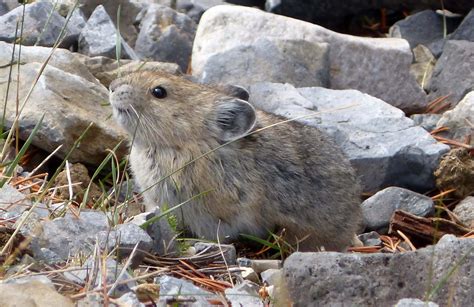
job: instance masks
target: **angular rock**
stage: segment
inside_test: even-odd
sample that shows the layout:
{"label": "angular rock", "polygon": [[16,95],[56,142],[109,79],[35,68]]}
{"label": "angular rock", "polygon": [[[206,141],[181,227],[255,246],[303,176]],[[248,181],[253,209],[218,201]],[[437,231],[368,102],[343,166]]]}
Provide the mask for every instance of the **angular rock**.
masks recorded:
{"label": "angular rock", "polygon": [[[173,229],[172,229],[165,216],[157,221],[148,226],[146,230],[148,234],[152,237],[153,241],[153,247],[154,251],[161,255],[174,255],[178,254],[179,250],[178,245],[176,242],[177,232]],[[156,209],[155,213],[148,213],[146,219],[148,220],[160,214],[160,210]]]}
{"label": "angular rock", "polygon": [[[68,51],[64,49],[56,49],[50,59],[47,65],[59,69],[72,75],[76,75],[100,86],[100,84],[94,76],[88,69],[88,67],[81,63],[82,55]],[[51,52],[51,48],[32,46],[22,46],[21,53],[21,60],[22,64],[31,63],[37,63],[44,64]],[[8,72],[11,64],[11,59],[13,51],[13,44],[11,44],[0,42],[0,65],[3,76],[4,70]],[[16,50],[14,57],[14,64],[18,59],[18,47]],[[15,79],[17,75],[13,74],[11,78]]]}
{"label": "angular rock", "polygon": [[450,40],[445,45],[444,50],[435,67],[429,87],[429,98],[433,100],[441,96],[449,95],[445,102],[450,102],[453,107],[468,93],[474,90],[474,42]]}
{"label": "angular rock", "polygon": [[184,14],[179,13],[170,8],[160,5],[149,5],[140,24],[140,31],[135,46],[136,53],[141,59],[145,59],[166,62],[177,63],[183,71],[187,71],[188,66],[191,56],[193,42],[196,30],[196,25],[194,21]]}
{"label": "angular rock", "polygon": [[120,22],[119,26],[121,35],[128,44],[130,46],[134,46],[138,34],[136,26],[138,20],[137,19],[140,11],[150,3],[158,1],[159,0],[147,0],[149,1],[137,0],[133,1],[129,0],[80,0],[80,8],[87,18],[90,18],[94,10],[100,5],[102,5],[107,13],[110,17],[115,25],[117,24],[117,14],[120,5]]}
{"label": "angular rock", "polygon": [[[198,28],[193,48],[192,73],[202,81],[211,82],[232,83],[245,86],[250,84],[249,80],[288,82],[296,86],[313,86],[321,84],[320,72],[328,72],[326,65],[329,61],[329,85],[335,89],[357,89],[383,100],[406,111],[413,112],[424,108],[427,103],[426,96],[409,71],[412,60],[412,54],[408,44],[405,40],[389,38],[364,38],[340,34],[315,25],[285,17],[262,12],[256,9],[230,6],[215,6],[204,13]],[[269,65],[262,72],[255,71],[253,58],[263,46],[267,47],[265,62],[257,65]],[[271,67],[273,63],[278,63],[278,55],[294,65],[291,70],[281,62],[282,67]],[[314,75],[309,79],[299,80],[295,70],[301,73]],[[328,44],[328,61],[324,60],[324,44]],[[237,70],[234,63],[235,59],[244,65]],[[237,54],[241,54],[248,61],[236,58]],[[285,50],[290,47],[289,55],[285,56]],[[246,58],[244,50],[250,55]],[[315,63],[314,59],[322,59]],[[274,79],[277,75],[279,80]]]}
{"label": "angular rock", "polygon": [[[467,239],[457,238],[451,235],[446,235],[436,245],[410,252],[391,254],[376,253],[372,254],[350,254],[323,252],[317,253],[295,253],[285,260],[284,272],[291,299],[296,306],[359,305],[368,306],[390,306],[396,303],[400,299],[408,297],[415,298],[424,298],[427,292],[430,300],[442,306],[453,304],[459,306],[470,306],[474,298],[474,294],[472,290],[474,286],[474,239]],[[456,267],[455,273],[449,271]]]}
{"label": "angular rock", "polygon": [[159,284],[160,288],[160,294],[159,303],[163,304],[170,300],[177,299],[183,299],[190,300],[194,302],[194,304],[205,306],[210,304],[208,300],[220,300],[216,295],[210,292],[204,290],[196,286],[190,282],[186,280],[168,276],[162,276],[155,279],[155,283]]}
{"label": "angular rock", "polygon": [[460,221],[462,223],[468,227],[472,229],[474,229],[474,196],[470,196],[468,197],[467,197],[458,204],[453,211],[456,215]]}
{"label": "angular rock", "polygon": [[463,143],[470,139],[470,145],[474,145],[474,125],[473,127],[474,119],[474,91],[471,91],[458,103],[454,109],[444,112],[440,120],[438,121],[437,126],[438,128],[443,127],[447,127],[450,129],[439,134],[438,135],[452,139],[456,140]]}
{"label": "angular rock", "polygon": [[129,60],[124,59],[120,61],[120,65],[113,59],[101,56],[91,57],[76,53],[76,57],[81,63],[87,67],[90,72],[99,80],[102,85],[108,87],[112,81],[119,77],[122,73],[148,69],[153,70],[161,70],[173,74],[178,74],[182,73],[178,65],[174,63],[168,63],[148,61],[149,62]]}
{"label": "angular rock", "polygon": [[106,231],[109,227],[106,215],[102,212],[96,211],[82,211],[79,217],[67,213],[65,217],[57,218],[51,221],[46,221],[42,223],[43,229],[42,233],[35,237],[31,243],[31,247],[36,259],[43,260],[48,263],[64,262],[69,256],[73,256],[79,253],[85,255],[92,253],[96,239],[97,234],[101,231]]}
{"label": "angular rock", "polygon": [[99,242],[101,246],[107,246],[108,250],[110,251],[117,247],[121,257],[125,257],[129,255],[137,244],[138,253],[147,252],[151,250],[153,246],[153,241],[151,237],[142,229],[139,226],[132,223],[125,224],[120,224],[116,226],[114,230],[110,231],[103,231],[98,233]]}
{"label": "angular rock", "polygon": [[411,118],[415,124],[423,128],[427,131],[429,132],[435,129],[437,125],[442,116],[441,114],[431,114],[428,113],[424,114],[414,114],[410,116],[410,120]]}
{"label": "angular rock", "polygon": [[87,19],[83,12],[80,9],[76,8],[72,13],[68,23],[69,33],[74,41],[74,43],[77,43],[80,34],[82,30],[86,25],[87,21]]}
{"label": "angular rock", "polygon": [[359,240],[363,243],[364,246],[377,246],[382,244],[382,242],[380,238],[380,234],[374,231],[369,232],[365,233],[364,233],[357,236]]}
{"label": "angular rock", "polygon": [[117,53],[116,50],[117,42],[120,41],[121,45],[121,50],[120,57],[127,59],[138,59],[138,57],[130,46],[121,37],[117,39],[118,32],[111,18],[103,6],[99,4],[88,20],[79,37],[79,52],[89,56],[105,56],[111,58],[116,58]]}
{"label": "angular rock", "polygon": [[[65,25],[66,20],[53,9],[53,4],[49,2],[33,2],[35,3],[25,5],[24,30],[22,38],[22,43],[25,45],[32,45],[36,44],[42,46],[53,46],[60,34],[62,29]],[[13,42],[15,39],[15,31],[18,19],[21,19],[23,14],[23,6],[20,6],[1,16],[0,19],[0,41]],[[61,46],[67,48],[71,45],[73,38],[67,33]],[[16,37],[20,37],[20,32],[18,32]]]}
{"label": "angular rock", "polygon": [[19,306],[26,307],[52,306],[71,307],[75,306],[73,302],[68,298],[61,295],[46,285],[38,281],[32,281],[24,284],[0,284],[0,301],[2,307],[15,307]]}
{"label": "angular rock", "polygon": [[[89,284],[95,289],[100,288],[103,284],[102,272],[106,271],[106,285],[113,285],[118,280],[117,285],[109,290],[109,294],[116,298],[131,291],[131,289],[137,285],[136,281],[131,281],[124,283],[120,283],[133,277],[127,272],[121,273],[123,267],[114,260],[108,257],[103,265],[100,258],[95,259],[91,257],[89,257],[80,268],[75,271],[73,270],[69,271],[64,274],[64,277],[74,283],[78,283],[82,285]],[[102,266],[105,265],[105,268]]]}
{"label": "angular rock", "polygon": [[385,229],[389,224],[391,216],[395,210],[403,210],[418,216],[426,217],[434,214],[434,203],[431,198],[411,191],[406,189],[395,187],[390,187],[380,191],[366,200],[361,204],[364,221],[367,229],[372,230],[376,230]]}
{"label": "angular rock", "polygon": [[[98,82],[92,74],[81,64],[76,60],[68,61],[75,58],[70,52],[57,50],[50,65],[46,66],[20,117],[20,137],[26,140],[44,112],[45,117],[33,141],[34,145],[50,153],[62,144],[62,148],[56,154],[62,159],[92,121],[93,125],[70,157],[71,162],[83,162],[89,164],[99,164],[107,154],[107,149],[112,149],[122,140],[126,139],[126,134],[110,117],[111,111],[110,107],[104,105],[108,100],[108,90]],[[22,50],[21,61],[25,63],[20,66],[19,100],[21,105],[24,100],[43,64],[43,55],[48,54],[49,48],[32,47],[28,52],[25,46]],[[0,92],[2,97],[6,97],[7,84],[12,45],[0,42],[0,65],[7,65],[0,69],[0,80],[6,80],[0,84]],[[16,70],[14,68],[8,98],[6,111],[6,126],[11,128],[16,112],[16,96],[12,90],[16,88],[17,82]],[[125,143],[117,152],[120,157],[126,153]],[[39,50],[40,55],[35,56],[31,54]],[[77,74],[73,71],[77,68]],[[31,55],[25,56],[26,52]]]}
{"label": "angular rock", "polygon": [[474,42],[474,7],[469,13],[463,20],[461,24],[458,27],[449,37],[450,40],[465,40],[469,41]]}
{"label": "angular rock", "polygon": [[386,186],[397,186],[409,188],[418,191],[425,191],[434,188],[434,180],[433,173],[442,154],[448,151],[449,147],[438,143],[422,128],[417,126],[399,110],[378,99],[354,90],[332,90],[321,88],[301,88],[297,89],[288,84],[263,83],[250,87],[250,103],[263,110],[291,119],[302,116],[308,116],[298,121],[318,128],[328,133],[343,150],[355,168],[366,192],[374,192]]}
{"label": "angular rock", "polygon": [[259,287],[258,285],[247,281],[245,281],[238,285],[233,288],[225,289],[225,295],[227,299],[231,304],[231,306],[260,306],[263,304],[261,299],[258,293]]}
{"label": "angular rock", "polygon": [[26,195],[18,191],[10,185],[4,185],[0,190],[0,218],[4,220],[14,219],[14,220],[19,218],[24,211],[32,207],[32,203]]}
{"label": "angular rock", "polygon": [[404,19],[397,22],[389,29],[389,37],[401,38],[406,39],[409,43],[412,49],[421,44],[426,46],[431,49],[431,43],[436,41],[443,40],[444,35],[443,32],[443,17],[432,10],[425,10],[409,16]]}

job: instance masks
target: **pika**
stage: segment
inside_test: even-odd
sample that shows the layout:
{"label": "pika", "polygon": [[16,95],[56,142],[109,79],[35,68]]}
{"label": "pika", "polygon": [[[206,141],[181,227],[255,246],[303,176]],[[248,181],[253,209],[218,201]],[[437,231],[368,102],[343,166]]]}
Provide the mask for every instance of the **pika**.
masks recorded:
{"label": "pika", "polygon": [[[361,212],[359,199],[361,191],[353,169],[341,150],[322,131],[296,122],[289,122],[251,133],[256,130],[282,121],[283,119],[255,108],[246,101],[226,94],[212,87],[192,82],[182,77],[156,71],[142,71],[132,73],[116,80],[110,86],[110,100],[115,118],[128,132],[133,140],[130,155],[131,169],[139,186],[143,191],[147,209],[153,210],[158,206],[172,207],[189,200],[175,211],[178,220],[198,237],[214,240],[219,236],[221,242],[235,240],[241,233],[265,238],[271,232],[284,229],[286,241],[296,245],[300,251],[315,251],[323,247],[327,250],[342,251],[349,245],[361,221]],[[161,179],[181,168],[183,168],[166,179]],[[182,166],[195,159],[194,163]],[[205,157],[197,158],[210,151]]]}

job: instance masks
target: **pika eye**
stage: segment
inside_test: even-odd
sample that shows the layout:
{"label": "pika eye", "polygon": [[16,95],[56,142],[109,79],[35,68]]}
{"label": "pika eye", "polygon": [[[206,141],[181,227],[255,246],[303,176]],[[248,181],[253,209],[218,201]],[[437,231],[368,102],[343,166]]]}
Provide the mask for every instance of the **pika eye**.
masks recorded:
{"label": "pika eye", "polygon": [[157,86],[151,90],[151,94],[156,98],[161,99],[165,98],[167,95],[166,89],[161,86]]}

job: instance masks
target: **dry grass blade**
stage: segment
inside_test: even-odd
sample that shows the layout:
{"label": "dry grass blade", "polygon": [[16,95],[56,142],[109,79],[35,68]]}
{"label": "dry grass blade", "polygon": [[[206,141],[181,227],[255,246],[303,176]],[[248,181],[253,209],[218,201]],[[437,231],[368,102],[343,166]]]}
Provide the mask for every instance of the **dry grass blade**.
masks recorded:
{"label": "dry grass blade", "polygon": [[454,140],[439,136],[435,135],[432,136],[438,141],[442,143],[451,145],[465,148],[469,150],[472,150],[474,147],[471,146],[467,144]]}
{"label": "dry grass blade", "polygon": [[[446,104],[441,104],[451,95],[444,95],[446,96],[442,96],[435,99],[431,102],[428,105],[424,113],[436,113],[437,110],[439,112],[445,105]],[[449,103],[448,106],[449,108]]]}

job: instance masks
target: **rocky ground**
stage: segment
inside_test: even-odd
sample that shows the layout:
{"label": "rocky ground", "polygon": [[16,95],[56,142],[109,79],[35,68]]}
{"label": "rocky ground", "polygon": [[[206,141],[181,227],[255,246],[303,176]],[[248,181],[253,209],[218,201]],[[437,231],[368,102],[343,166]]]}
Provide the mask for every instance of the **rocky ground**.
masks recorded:
{"label": "rocky ground", "polygon": [[[444,1],[444,11],[437,0],[414,5],[412,1],[389,0],[363,5],[358,1],[314,1],[313,5],[292,1],[231,1],[235,6],[220,0],[170,1],[78,1],[31,1],[24,6],[13,0],[0,2],[0,93],[4,100],[0,138],[0,279],[0,306],[156,306],[177,305],[288,306],[362,305],[377,306],[470,306],[474,298],[474,12],[471,1]],[[161,217],[159,212],[143,212],[141,196],[127,172],[125,132],[112,120],[107,87],[120,74],[144,68],[160,69],[174,74],[187,73],[201,83],[239,85],[248,89],[252,105],[288,119],[297,118],[328,133],[347,154],[364,187],[362,207],[365,227],[358,234],[363,246],[351,246],[347,252],[290,253],[277,234],[267,240],[239,242],[232,246],[186,239],[184,234],[176,235],[176,224],[172,216]]]}

